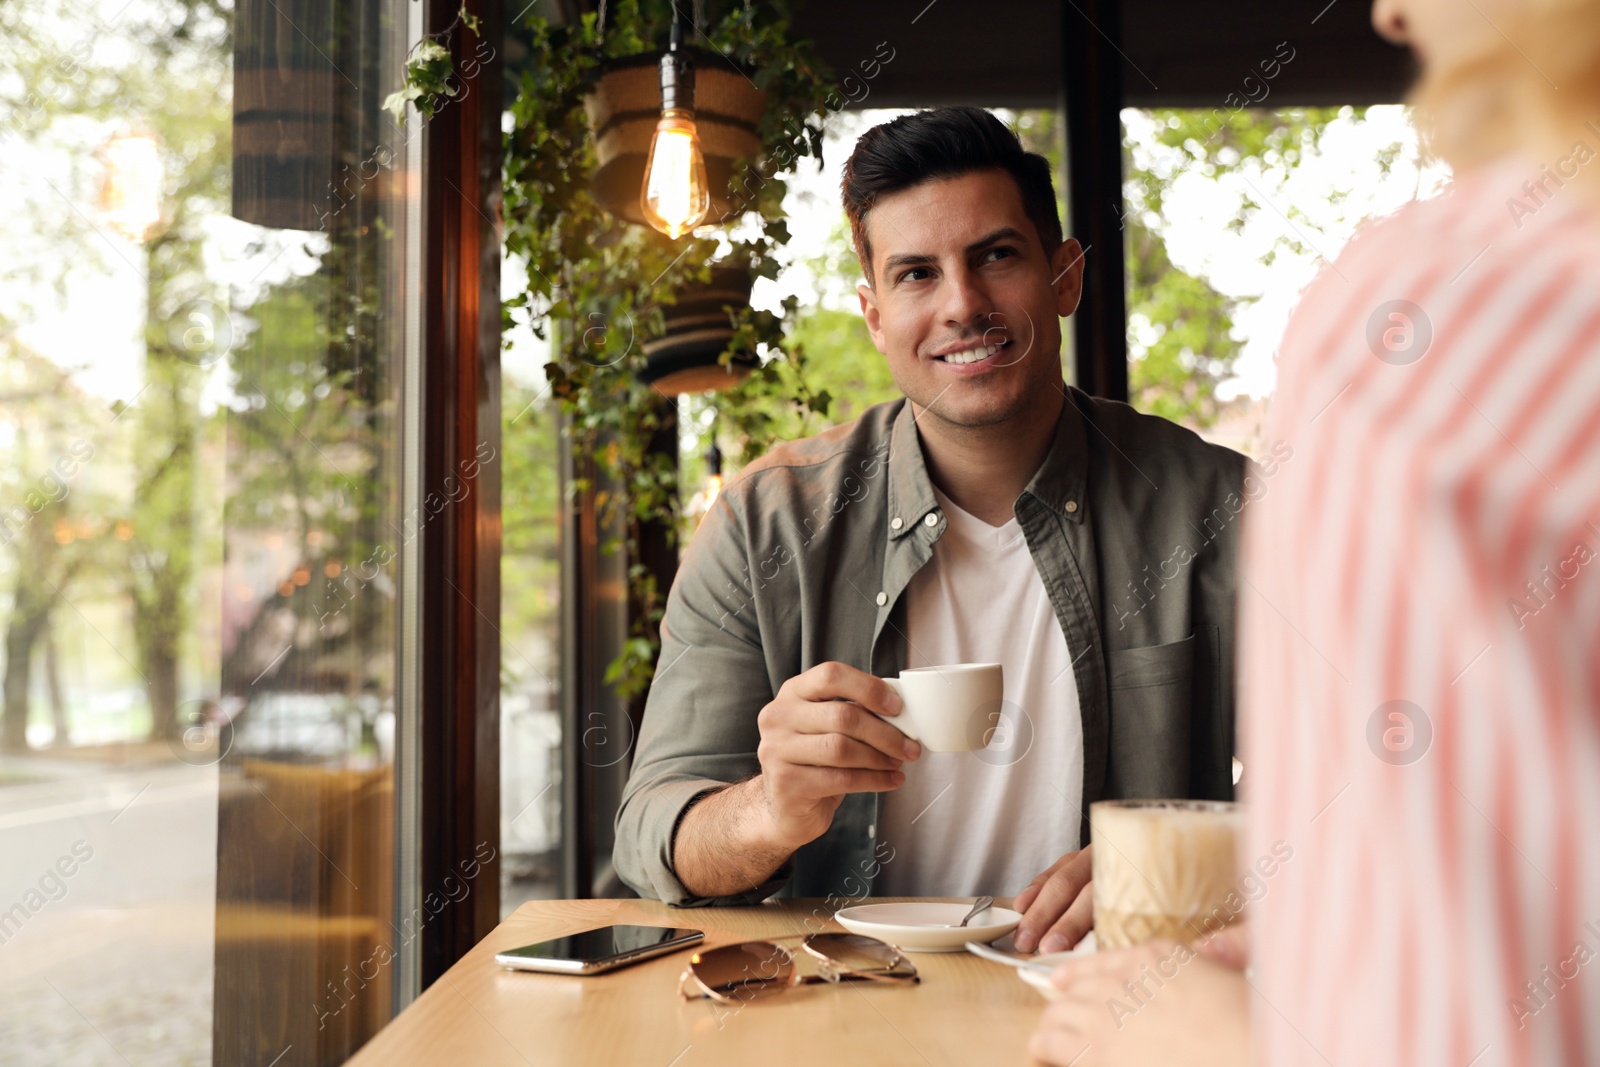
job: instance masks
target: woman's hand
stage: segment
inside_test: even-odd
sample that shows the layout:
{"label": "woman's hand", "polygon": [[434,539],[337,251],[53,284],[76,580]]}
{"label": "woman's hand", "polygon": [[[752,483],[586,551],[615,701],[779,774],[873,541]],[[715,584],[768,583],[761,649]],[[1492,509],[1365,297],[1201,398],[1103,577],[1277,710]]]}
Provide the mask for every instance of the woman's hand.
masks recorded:
{"label": "woman's hand", "polygon": [[1100,952],[1064,963],[1051,976],[1063,996],[1047,1006],[1028,1047],[1035,1058],[1056,1067],[1114,1067],[1128,1064],[1143,1067],[1239,1067],[1251,1061],[1248,1015],[1248,984],[1240,971],[1215,960],[1212,950],[1239,949],[1243,934],[1233,934],[1224,942],[1214,938],[1205,951],[1170,941],[1156,941],[1134,948]]}

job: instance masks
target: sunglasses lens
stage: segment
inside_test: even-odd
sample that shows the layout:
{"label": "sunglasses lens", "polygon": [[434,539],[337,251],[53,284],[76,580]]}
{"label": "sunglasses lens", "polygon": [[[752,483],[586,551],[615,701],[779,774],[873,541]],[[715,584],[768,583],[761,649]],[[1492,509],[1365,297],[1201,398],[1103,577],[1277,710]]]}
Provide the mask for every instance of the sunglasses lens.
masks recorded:
{"label": "sunglasses lens", "polygon": [[850,971],[882,977],[910,977],[916,974],[916,968],[894,947],[875,939],[855,934],[824,933],[811,936],[805,943],[808,950]]}
{"label": "sunglasses lens", "polygon": [[780,993],[788,986],[793,975],[794,963],[790,954],[778,946],[764,942],[750,942],[742,944],[722,947],[697,954],[691,958],[689,968],[696,978],[715,994],[739,1000],[747,1000]]}

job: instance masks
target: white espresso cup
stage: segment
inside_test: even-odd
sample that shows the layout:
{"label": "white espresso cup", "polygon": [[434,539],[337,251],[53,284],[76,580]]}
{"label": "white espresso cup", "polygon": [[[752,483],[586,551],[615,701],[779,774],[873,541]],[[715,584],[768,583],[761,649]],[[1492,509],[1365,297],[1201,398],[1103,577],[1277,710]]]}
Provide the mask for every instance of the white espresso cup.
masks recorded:
{"label": "white espresso cup", "polygon": [[970,663],[911,669],[901,672],[898,678],[883,679],[902,699],[903,707],[900,714],[884,718],[929,751],[940,752],[973,751],[984,747],[992,730],[998,726],[1003,694],[1002,665],[997,663]]}

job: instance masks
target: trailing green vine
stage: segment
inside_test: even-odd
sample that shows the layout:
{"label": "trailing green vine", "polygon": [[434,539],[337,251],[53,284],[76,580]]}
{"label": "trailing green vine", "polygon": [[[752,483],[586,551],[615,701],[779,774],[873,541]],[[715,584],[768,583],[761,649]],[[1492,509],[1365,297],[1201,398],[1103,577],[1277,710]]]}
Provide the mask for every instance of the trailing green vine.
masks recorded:
{"label": "trailing green vine", "polygon": [[383,105],[399,122],[403,120],[405,105],[409,102],[426,118],[430,118],[459,92],[459,86],[450,82],[456,73],[451,50],[452,36],[457,26],[464,26],[475,35],[479,33],[480,19],[468,12],[464,2],[453,21],[441,31],[423,36],[407,55],[403,88],[387,96]]}
{"label": "trailing green vine", "polygon": [[[624,0],[611,6],[603,29],[595,13],[560,27],[534,15],[525,21],[535,59],[520,75],[504,145],[503,225],[506,250],[527,266],[522,292],[503,301],[504,335],[531,328],[540,338],[554,336],[553,361],[544,368],[576,454],[593,456],[613,489],[596,497],[601,526],[625,531],[603,548],[627,553],[629,592],[637,607],[622,654],[609,665],[605,679],[624,700],[646,690],[654,675],[665,592],[638,560],[641,531],[652,522],[676,532],[680,505],[676,455],[651,451],[650,442],[662,427],[662,400],[636,377],[644,340],[663,332],[663,308],[685,284],[708,280],[711,266],[739,266],[756,277],[775,278],[787,263],[780,250],[788,241],[782,177],[804,157],[821,157],[822,123],[830,112],[830,79],[807,42],[791,39],[787,3],[765,3],[758,14],[744,4],[713,16],[689,36],[697,47],[726,56],[767,93],[765,112],[758,126],[761,154],[734,167],[744,216],[674,241],[649,228],[621,222],[596,203],[589,184],[598,163],[582,100],[605,61],[663,47],[674,9],[669,2]],[[734,334],[721,362],[738,352],[756,352],[764,364],[720,398],[743,458],[758,455],[772,444],[769,422],[755,413],[781,404],[826,416],[830,397],[803,386],[800,351],[779,348],[795,317],[797,301],[790,297],[780,313],[744,308],[734,311]],[[448,81],[433,50],[420,48],[408,71],[407,98],[437,105]]]}

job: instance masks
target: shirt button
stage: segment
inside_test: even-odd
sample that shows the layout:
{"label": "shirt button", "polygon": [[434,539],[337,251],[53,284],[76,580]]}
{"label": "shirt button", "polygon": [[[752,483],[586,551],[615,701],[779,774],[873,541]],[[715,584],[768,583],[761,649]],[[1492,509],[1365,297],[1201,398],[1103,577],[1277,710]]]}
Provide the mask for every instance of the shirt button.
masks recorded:
{"label": "shirt button", "polygon": [[880,591],[876,597],[876,603],[880,606],[884,606],[887,602],[887,596],[885,592]]}
{"label": "shirt button", "polygon": [[1074,500],[1070,500],[1064,505],[1064,509],[1067,513],[1071,514],[1076,512],[1078,508],[1078,503]]}
{"label": "shirt button", "polygon": [[901,529],[903,525],[903,520],[897,516],[892,519],[890,524],[892,529],[897,530]]}
{"label": "shirt button", "polygon": [[925,518],[924,523],[930,527],[936,526],[939,520],[938,512],[930,512]]}

